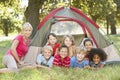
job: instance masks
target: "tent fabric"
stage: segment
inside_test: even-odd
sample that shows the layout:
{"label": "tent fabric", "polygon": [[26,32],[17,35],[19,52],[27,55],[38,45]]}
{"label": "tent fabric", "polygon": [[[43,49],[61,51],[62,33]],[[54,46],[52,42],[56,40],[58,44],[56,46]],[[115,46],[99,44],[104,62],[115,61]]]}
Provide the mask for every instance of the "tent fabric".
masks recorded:
{"label": "tent fabric", "polygon": [[[46,42],[46,37],[49,33],[51,31],[49,31],[51,27],[52,23],[52,21],[56,20],[55,19],[57,20],[57,18],[54,18],[56,16],[62,17],[66,17],[70,19],[73,19],[74,22],[75,20],[80,22],[81,24],[79,25],[83,24],[85,24],[81,26],[86,29],[92,38],[94,42],[95,42],[98,47],[103,48],[111,44],[110,43],[110,42],[105,40],[103,36],[98,30],[98,25],[96,28],[95,25],[96,27],[95,23],[92,22],[94,21],[88,20],[88,17],[84,15],[83,13],[79,12],[80,13],[79,15],[77,11],[77,13],[74,11],[72,10],[75,8],[70,7],[72,8],[63,8],[59,10],[59,8],[50,13],[50,14],[52,13],[53,13],[52,16],[48,18],[46,18],[47,16],[45,18],[46,20],[45,22],[44,18],[42,22],[41,22],[42,24],[44,20],[44,23],[44,24],[38,26],[38,30],[36,34],[31,43],[31,45],[36,46],[44,46]],[[58,12],[54,13],[53,12],[57,11]],[[87,17],[87,20],[86,18]]]}
{"label": "tent fabric", "polygon": [[120,61],[120,56],[118,54],[119,52],[118,51],[113,44],[111,45],[110,45],[102,49],[107,53],[107,61],[105,62],[110,62],[115,61],[113,62],[117,61],[116,62],[119,61]]}
{"label": "tent fabric", "polygon": [[[48,34],[52,31],[51,30],[52,25],[56,24],[56,23],[68,21],[74,22],[79,24],[80,26],[81,27],[82,27],[84,33],[84,37],[83,35],[82,38],[86,37],[86,35],[92,39],[96,47],[103,48],[104,48],[104,49],[107,53],[108,54],[108,58],[107,61],[118,61],[116,60],[120,61],[119,58],[118,52],[114,46],[115,45],[110,44],[112,43],[104,37],[100,32],[99,30],[99,26],[92,20],[88,17],[82,12],[76,8],[75,7],[71,7],[67,8],[61,7],[62,8],[58,8],[49,13],[40,23],[37,28],[38,29],[36,33],[31,42],[31,46],[42,47],[46,44],[47,40],[47,38]],[[79,34],[79,37],[75,37],[75,43],[78,45],[80,45],[82,39],[79,39],[80,36]],[[117,57],[118,55],[118,59],[114,60],[114,57]],[[61,39],[60,35],[57,35],[59,39]],[[109,49],[113,51],[109,52]],[[112,45],[112,47],[110,46]],[[112,56],[113,55],[115,56]]]}
{"label": "tent fabric", "polygon": [[41,47],[31,46],[30,46],[28,51],[26,55],[25,56],[23,62],[24,60],[24,65],[22,66],[27,65],[36,65],[36,59],[38,54],[41,53],[42,49]]}

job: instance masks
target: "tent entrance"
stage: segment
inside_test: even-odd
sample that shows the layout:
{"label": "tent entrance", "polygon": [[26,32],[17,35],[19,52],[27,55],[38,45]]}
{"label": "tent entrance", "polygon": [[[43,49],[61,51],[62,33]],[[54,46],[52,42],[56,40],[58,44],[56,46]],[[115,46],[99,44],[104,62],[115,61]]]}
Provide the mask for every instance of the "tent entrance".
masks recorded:
{"label": "tent entrance", "polygon": [[78,46],[79,46],[82,40],[85,36],[84,32],[81,26],[77,23],[73,21],[61,21],[57,22],[51,26],[51,33],[55,33],[57,36],[59,43],[62,43],[62,39],[64,35],[73,35],[73,36],[75,40],[75,44]]}

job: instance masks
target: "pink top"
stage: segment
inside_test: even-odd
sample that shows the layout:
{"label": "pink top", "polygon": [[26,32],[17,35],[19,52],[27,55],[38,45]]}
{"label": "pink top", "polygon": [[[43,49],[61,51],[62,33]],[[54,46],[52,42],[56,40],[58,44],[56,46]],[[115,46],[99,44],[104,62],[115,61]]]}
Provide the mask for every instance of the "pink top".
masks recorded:
{"label": "pink top", "polygon": [[[19,41],[18,45],[16,49],[19,59],[20,59],[27,53],[29,44],[30,42],[30,40],[28,39],[26,44],[25,44],[23,39],[23,35],[19,35],[13,40],[18,40]],[[11,49],[7,51],[7,55],[8,54],[12,55],[11,50]]]}

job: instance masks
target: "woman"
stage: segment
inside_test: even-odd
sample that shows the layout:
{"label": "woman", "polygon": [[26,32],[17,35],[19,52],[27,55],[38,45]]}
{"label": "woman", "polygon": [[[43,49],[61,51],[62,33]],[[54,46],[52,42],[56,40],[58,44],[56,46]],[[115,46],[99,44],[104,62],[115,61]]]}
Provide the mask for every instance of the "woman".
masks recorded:
{"label": "woman", "polygon": [[22,59],[25,55],[27,53],[29,44],[30,42],[29,38],[31,34],[33,29],[30,23],[28,22],[27,22],[23,25],[22,30],[22,34],[21,34],[16,37],[15,38],[13,41],[11,48],[10,48],[4,56],[3,59],[3,64],[4,64],[6,68],[2,69],[0,69],[0,72],[13,72],[17,70],[18,70],[18,65],[21,65],[25,63],[22,61]]}

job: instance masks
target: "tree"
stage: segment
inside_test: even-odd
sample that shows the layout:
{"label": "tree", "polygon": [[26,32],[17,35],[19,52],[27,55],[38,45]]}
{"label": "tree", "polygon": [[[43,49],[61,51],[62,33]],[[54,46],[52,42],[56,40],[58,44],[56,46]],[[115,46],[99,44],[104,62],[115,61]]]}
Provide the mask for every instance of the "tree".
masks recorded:
{"label": "tree", "polygon": [[[106,17],[110,17],[107,15],[111,15],[110,14],[114,17],[112,17],[108,19],[111,19],[110,21],[112,21],[112,18],[114,21],[116,19],[114,19],[115,17],[113,13],[116,11],[116,6],[114,4],[113,0],[79,0],[81,1],[77,0],[73,0],[73,5],[76,5],[74,6],[80,9],[85,13],[93,19],[91,20],[95,20],[93,21],[100,23],[98,21],[104,20],[103,21],[108,18],[106,18]],[[115,24],[117,23],[112,23],[115,22],[115,21],[112,22],[108,22],[107,21],[109,20],[106,20],[106,21],[108,26],[107,25],[107,29],[109,29],[109,25],[111,25],[111,34],[115,34],[116,33],[116,29]]]}
{"label": "tree", "polygon": [[[101,20],[103,24],[103,22],[106,22],[107,26],[107,28],[108,30],[110,25],[111,27],[111,32],[112,34],[116,34],[116,14],[115,16],[116,7],[113,1],[114,0],[29,0],[29,3],[27,8],[25,12],[26,21],[29,21],[32,25],[34,29],[33,35],[33,37],[36,31],[36,28],[38,25],[40,21],[40,19],[41,19],[46,15],[52,10],[61,5],[64,6],[68,5],[66,4],[73,6],[74,6],[80,9],[87,15],[91,17],[91,19],[93,19],[96,23],[102,23],[100,22]],[[110,18],[107,21],[107,17],[108,17]],[[110,15],[112,15],[112,17],[110,17],[108,16]]]}
{"label": "tree", "polygon": [[8,37],[8,33],[11,32],[12,32],[17,29],[18,30],[20,30],[20,24],[22,24],[22,20],[19,20],[19,16],[21,13],[20,12],[19,3],[21,3],[17,0],[0,0],[0,29],[2,30],[6,37],[7,35]]}
{"label": "tree", "polygon": [[33,27],[33,33],[31,37],[32,39],[33,37],[36,32],[37,27],[40,22],[40,18],[42,18],[46,15],[52,10],[56,8],[58,5],[58,4],[62,3],[64,3],[58,0],[29,0],[28,7],[26,9],[25,13],[24,13],[26,20],[27,21],[31,23]]}
{"label": "tree", "polygon": [[38,25],[40,22],[39,15],[40,17],[39,12],[40,8],[41,8],[43,3],[44,3],[45,0],[29,0],[28,7],[27,6],[26,10],[24,14],[27,22],[30,22],[33,27],[33,33],[31,37],[32,38],[36,32],[36,29]]}
{"label": "tree", "polygon": [[120,0],[114,0],[114,1],[117,6],[116,16],[116,20],[117,26],[120,26]]}

